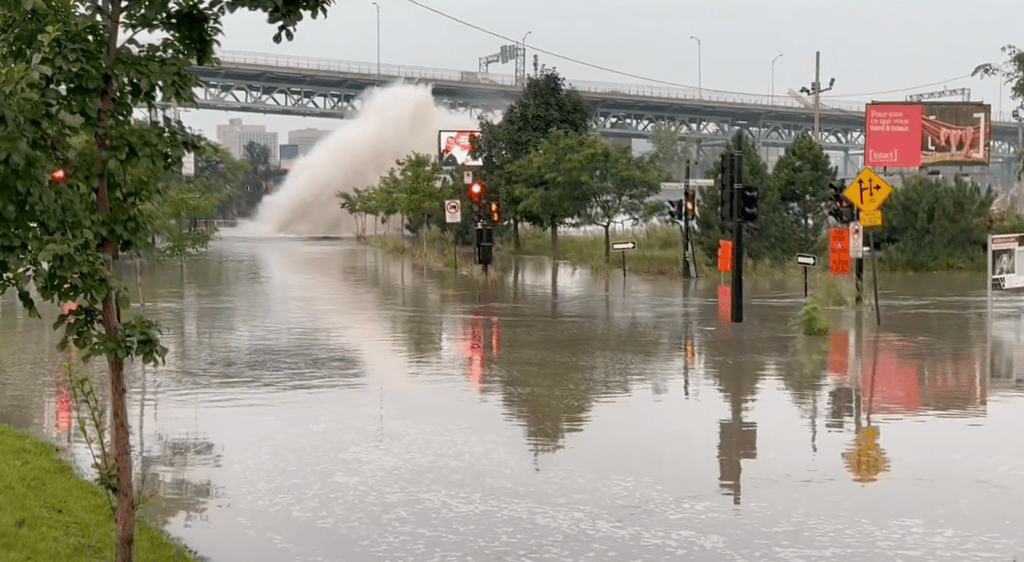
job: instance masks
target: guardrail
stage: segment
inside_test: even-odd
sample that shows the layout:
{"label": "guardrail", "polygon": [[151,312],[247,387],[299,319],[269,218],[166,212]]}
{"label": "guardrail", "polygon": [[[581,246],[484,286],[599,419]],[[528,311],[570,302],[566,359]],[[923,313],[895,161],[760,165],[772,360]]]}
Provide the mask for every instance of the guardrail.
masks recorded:
{"label": "guardrail", "polygon": [[[506,86],[516,86],[515,76],[405,65],[366,63],[323,58],[241,51],[221,50],[217,53],[222,62],[241,64],[309,70],[328,71],[362,74],[384,78],[408,78],[426,80],[440,80],[470,84],[492,84]],[[698,88],[644,85],[567,79],[567,84],[578,91],[595,93],[632,95],[652,98],[714,101],[739,104],[801,108],[807,108],[805,104],[784,95],[749,94],[704,88],[698,92]],[[823,97],[820,103],[823,110],[835,109],[863,113],[867,103]],[[1013,122],[1009,112],[992,113],[993,120],[999,122]]]}

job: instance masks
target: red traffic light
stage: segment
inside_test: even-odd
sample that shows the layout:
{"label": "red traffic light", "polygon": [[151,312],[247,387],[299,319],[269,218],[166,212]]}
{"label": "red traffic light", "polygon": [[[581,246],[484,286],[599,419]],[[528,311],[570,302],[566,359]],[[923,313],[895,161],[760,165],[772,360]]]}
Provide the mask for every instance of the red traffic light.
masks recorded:
{"label": "red traffic light", "polygon": [[52,171],[50,175],[49,180],[51,184],[62,184],[66,182],[68,178],[68,174],[66,170],[61,167],[57,167]]}
{"label": "red traffic light", "polygon": [[482,203],[486,198],[487,193],[486,190],[486,186],[480,182],[474,182],[467,186],[467,197],[474,203]]}

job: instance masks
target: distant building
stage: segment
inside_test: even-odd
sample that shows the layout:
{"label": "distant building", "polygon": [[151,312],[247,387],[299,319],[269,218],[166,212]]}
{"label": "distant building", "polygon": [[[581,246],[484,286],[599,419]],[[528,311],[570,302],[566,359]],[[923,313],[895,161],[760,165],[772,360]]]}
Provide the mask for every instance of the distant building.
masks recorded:
{"label": "distant building", "polygon": [[289,145],[294,145],[298,146],[298,155],[301,157],[309,153],[317,142],[330,134],[333,131],[310,128],[302,129],[289,131],[288,136]]}
{"label": "distant building", "polygon": [[244,125],[241,119],[235,118],[229,120],[229,125],[217,125],[217,141],[233,156],[238,159],[245,158],[245,146],[252,142],[267,147],[271,162],[278,162],[278,135],[274,132],[267,132],[264,125]]}

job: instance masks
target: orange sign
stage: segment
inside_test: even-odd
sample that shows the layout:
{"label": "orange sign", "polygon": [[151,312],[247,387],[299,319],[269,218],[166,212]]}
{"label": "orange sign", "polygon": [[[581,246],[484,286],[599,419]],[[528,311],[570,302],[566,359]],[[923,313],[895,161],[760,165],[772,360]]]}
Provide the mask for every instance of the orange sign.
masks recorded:
{"label": "orange sign", "polygon": [[835,274],[841,275],[850,273],[850,235],[847,227],[834,227],[829,229],[829,242],[830,270]]}
{"label": "orange sign", "polygon": [[719,240],[718,255],[718,269],[723,272],[727,272],[731,271],[732,259],[732,241],[726,240]]}

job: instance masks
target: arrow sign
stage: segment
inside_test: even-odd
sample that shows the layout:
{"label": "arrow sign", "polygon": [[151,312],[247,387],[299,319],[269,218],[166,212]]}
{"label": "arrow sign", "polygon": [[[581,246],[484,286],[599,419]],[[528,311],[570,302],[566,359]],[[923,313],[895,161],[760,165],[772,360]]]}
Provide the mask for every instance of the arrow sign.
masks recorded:
{"label": "arrow sign", "polygon": [[632,250],[636,248],[636,244],[633,240],[628,242],[616,242],[612,243],[611,249],[617,251]]}
{"label": "arrow sign", "polygon": [[842,194],[862,211],[875,211],[892,192],[891,186],[869,168],[863,168]]}
{"label": "arrow sign", "polygon": [[817,258],[815,255],[798,253],[796,256],[796,260],[799,265],[806,267],[815,267],[817,263]]}

